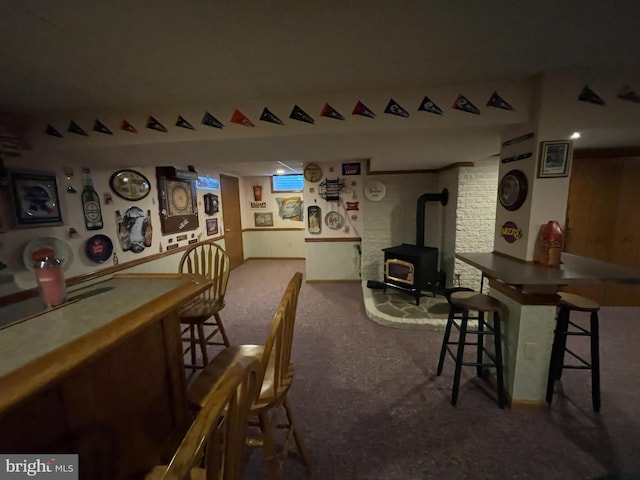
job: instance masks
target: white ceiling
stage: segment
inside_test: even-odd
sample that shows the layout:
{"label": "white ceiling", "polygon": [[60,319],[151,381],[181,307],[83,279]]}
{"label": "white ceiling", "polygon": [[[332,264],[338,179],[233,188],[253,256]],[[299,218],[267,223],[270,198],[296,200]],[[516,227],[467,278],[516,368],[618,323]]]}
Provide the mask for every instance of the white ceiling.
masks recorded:
{"label": "white ceiling", "polygon": [[[24,113],[87,110],[111,110],[265,98],[306,97],[351,92],[423,89],[445,85],[513,81],[521,81],[541,72],[580,68],[587,72],[615,70],[627,73],[627,78],[640,78],[640,3],[636,0],[581,0],[441,1],[413,0],[232,1],[192,0],[172,1],[0,0],[0,112]],[[479,156],[495,154],[496,130],[466,132],[475,142]],[[632,141],[617,129],[617,145]],[[257,153],[266,148],[258,138],[251,143]],[[282,144],[287,138],[269,141]],[[383,142],[383,134],[373,136]]]}

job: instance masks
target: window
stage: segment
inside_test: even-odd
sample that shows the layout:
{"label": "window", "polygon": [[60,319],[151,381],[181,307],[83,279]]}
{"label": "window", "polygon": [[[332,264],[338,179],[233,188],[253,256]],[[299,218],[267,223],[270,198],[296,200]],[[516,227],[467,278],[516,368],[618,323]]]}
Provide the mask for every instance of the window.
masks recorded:
{"label": "window", "polygon": [[276,175],[272,176],[272,192],[299,192],[303,191],[303,183],[304,183],[302,174],[296,174],[294,175]]}

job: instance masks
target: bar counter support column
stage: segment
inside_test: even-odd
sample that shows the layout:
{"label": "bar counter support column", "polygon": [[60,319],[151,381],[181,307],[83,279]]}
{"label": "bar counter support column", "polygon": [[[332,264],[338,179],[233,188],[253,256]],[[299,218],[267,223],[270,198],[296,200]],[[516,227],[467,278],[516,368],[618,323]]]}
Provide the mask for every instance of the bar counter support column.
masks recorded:
{"label": "bar counter support column", "polygon": [[503,319],[502,328],[504,360],[505,384],[510,402],[512,406],[525,405],[546,406],[546,391],[549,365],[555,325],[555,302],[558,295],[528,295],[494,280],[490,280],[490,295],[502,302],[508,309]]}

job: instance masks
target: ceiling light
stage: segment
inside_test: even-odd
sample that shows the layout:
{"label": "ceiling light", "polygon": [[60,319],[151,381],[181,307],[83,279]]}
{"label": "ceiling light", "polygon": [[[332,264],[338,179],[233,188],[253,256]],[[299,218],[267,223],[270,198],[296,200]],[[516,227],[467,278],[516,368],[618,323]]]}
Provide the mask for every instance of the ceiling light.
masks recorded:
{"label": "ceiling light", "polygon": [[569,138],[573,140],[581,138],[581,133],[579,132],[573,132]]}
{"label": "ceiling light", "polygon": [[281,168],[280,168],[276,170],[276,174],[281,175],[285,173],[285,170]]}

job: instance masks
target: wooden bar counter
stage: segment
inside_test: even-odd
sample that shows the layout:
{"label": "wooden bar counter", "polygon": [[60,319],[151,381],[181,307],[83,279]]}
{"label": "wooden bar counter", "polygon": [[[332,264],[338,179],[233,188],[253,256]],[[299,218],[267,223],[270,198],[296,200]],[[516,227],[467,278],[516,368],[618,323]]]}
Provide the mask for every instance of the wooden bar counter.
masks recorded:
{"label": "wooden bar counter", "polygon": [[188,420],[185,395],[186,387],[177,308],[209,287],[209,281],[199,276],[171,274],[123,274],[70,293],[68,303],[36,313],[43,308],[38,298],[0,308],[0,453],[79,453],[80,479],[109,480],[141,478],[149,467],[167,460],[163,455],[171,452],[176,435],[180,435]]}

